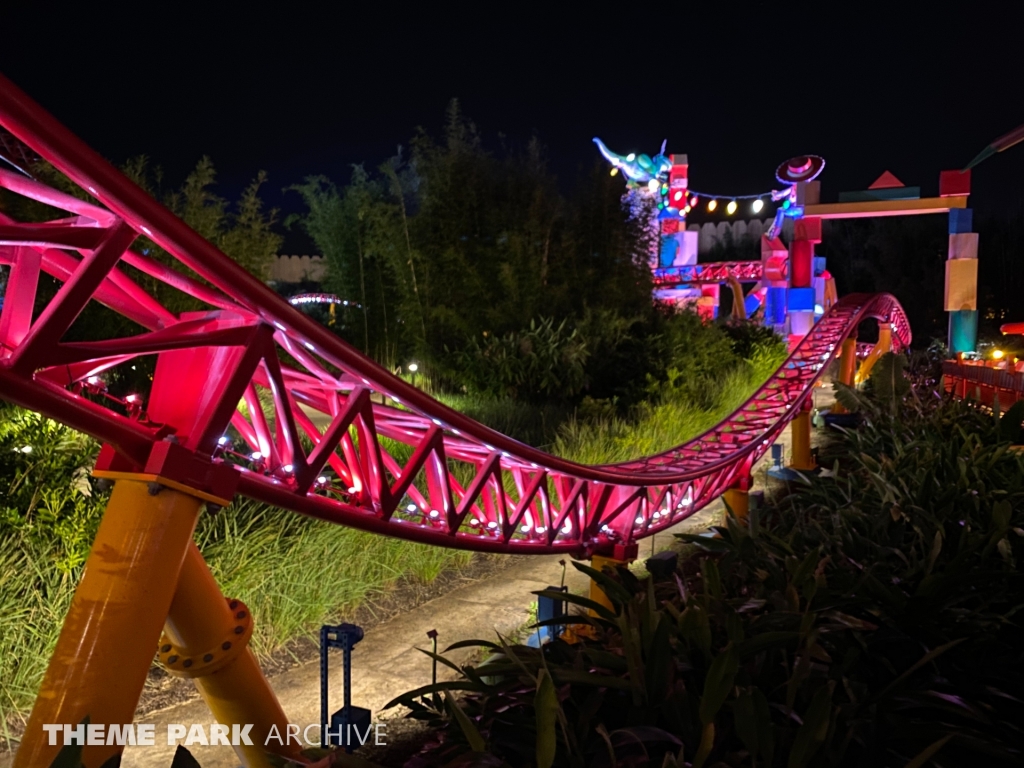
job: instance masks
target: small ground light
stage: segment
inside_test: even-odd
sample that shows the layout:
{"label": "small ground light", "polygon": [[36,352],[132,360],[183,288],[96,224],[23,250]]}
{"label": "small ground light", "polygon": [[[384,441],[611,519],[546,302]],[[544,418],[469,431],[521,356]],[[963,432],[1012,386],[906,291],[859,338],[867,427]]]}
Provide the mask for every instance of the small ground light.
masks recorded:
{"label": "small ground light", "polygon": [[31,445],[26,445],[21,448],[21,452],[26,454],[31,453],[33,449]]}
{"label": "small ground light", "polygon": [[998,360],[1002,359],[1005,353],[1001,350],[997,349],[992,351],[992,358]]}
{"label": "small ground light", "polygon": [[250,459],[254,461],[257,461],[263,458],[263,457],[262,453],[257,451],[251,454]]}
{"label": "small ground light", "polygon": [[322,475],[317,478],[317,482],[322,485],[324,485],[328,483],[328,478]]}
{"label": "small ground light", "polygon": [[413,373],[417,372],[418,370],[418,364],[414,362],[408,365],[408,370]]}

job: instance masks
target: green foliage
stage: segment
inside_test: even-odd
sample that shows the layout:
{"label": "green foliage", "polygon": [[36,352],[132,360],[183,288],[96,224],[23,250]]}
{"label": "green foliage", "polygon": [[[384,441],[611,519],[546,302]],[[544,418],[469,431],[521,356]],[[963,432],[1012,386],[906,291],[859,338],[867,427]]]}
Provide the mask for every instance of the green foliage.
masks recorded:
{"label": "green foliage", "polygon": [[552,398],[569,398],[580,392],[584,384],[585,364],[589,356],[586,341],[576,329],[569,330],[564,320],[556,326],[553,319],[530,320],[529,327],[517,333],[509,333],[499,337],[486,335],[482,341],[474,339],[456,354],[456,365],[467,384],[477,391],[499,397],[545,400]]}
{"label": "green foliage", "polygon": [[912,394],[912,385],[906,374],[909,360],[903,355],[890,352],[880,356],[871,371],[870,377],[861,390],[834,380],[833,385],[837,401],[852,413],[860,413],[876,417],[883,411],[893,414],[897,412],[906,397]]}
{"label": "green foliage", "polygon": [[[755,345],[751,360],[740,360],[732,351],[729,339],[717,326],[703,326],[689,313],[682,313],[672,320],[688,330],[685,334],[677,329],[666,335],[678,342],[679,368],[668,368],[662,381],[649,375],[647,399],[629,408],[624,415],[616,414],[613,405],[607,402],[600,406],[593,401],[559,428],[553,451],[559,455],[586,464],[614,463],[661,452],[695,436],[715,425],[745,401],[786,358],[785,344],[772,334],[766,343]],[[666,346],[663,336],[657,343]]]}
{"label": "green foliage", "polygon": [[[598,582],[614,606],[611,610],[576,595],[567,600],[594,613],[569,620],[592,628],[597,638],[572,645],[557,641],[540,649],[467,641],[496,651],[483,664],[462,666],[459,678],[436,689],[465,692],[461,705],[494,755],[514,765],[528,763],[550,734],[549,704],[537,682],[549,675],[557,692],[559,730],[553,766],[684,765],[684,754],[692,766],[924,766],[1013,765],[1022,759],[1024,696],[1021,559],[1024,554],[1024,457],[1010,449],[995,420],[965,404],[932,397],[926,387],[903,398],[895,414],[889,406],[890,393],[867,393],[872,415],[860,430],[842,435],[828,447],[841,458],[833,467],[740,522],[730,517],[716,537],[684,536],[696,553],[682,562],[674,580],[660,583],[638,579],[626,569],[603,573],[575,564]],[[468,748],[463,737],[429,698],[435,689],[428,686],[395,700],[441,729],[435,744],[421,755],[422,766],[444,765]]]}
{"label": "green foliage", "polygon": [[[210,157],[202,157],[179,189],[163,192],[159,188],[163,176],[159,169],[150,169],[146,158],[140,158],[128,166],[129,175],[159,198],[191,227],[259,279],[268,280],[273,260],[279,249],[283,239],[272,229],[277,219],[277,210],[265,211],[258,192],[267,179],[265,172],[260,171],[255,178],[243,191],[233,210],[228,200],[217,195],[213,190],[216,183],[216,173]],[[163,260],[167,257],[154,245],[145,248],[154,256]]]}
{"label": "green foliage", "polygon": [[[349,184],[341,189],[316,176],[297,188],[309,210],[302,223],[328,259],[328,283],[378,314],[365,320],[369,330],[355,329],[346,337],[378,356],[382,347],[397,350],[398,357],[441,369],[457,386],[459,353],[481,340],[527,333],[530,323],[550,319],[555,328],[578,329],[590,340],[598,336],[581,328],[590,313],[603,312],[605,318],[652,318],[647,233],[621,206],[622,181],[610,178],[598,165],[573,195],[564,198],[547,168],[543,149],[536,139],[523,148],[505,146],[498,154],[487,149],[476,127],[452,101],[440,137],[421,131],[414,137],[408,161],[401,152],[371,172],[357,166]],[[373,338],[374,328],[387,340]]]}
{"label": "green foliage", "polygon": [[324,289],[362,305],[339,330],[349,340],[382,359],[396,349],[400,336],[400,318],[414,316],[416,308],[410,305],[409,270],[403,258],[398,221],[399,209],[390,198],[387,185],[380,179],[372,180],[363,166],[354,166],[349,186],[340,189],[323,176],[308,177],[303,184],[290,187],[302,196],[309,213],[300,220],[324,256],[328,268]]}
{"label": "green foliage", "polygon": [[35,413],[0,403],[0,486],[5,492],[0,503],[0,528],[35,545],[45,544],[51,551],[50,565],[65,574],[73,572],[84,563],[106,499],[90,478],[90,471],[98,450],[95,441]]}

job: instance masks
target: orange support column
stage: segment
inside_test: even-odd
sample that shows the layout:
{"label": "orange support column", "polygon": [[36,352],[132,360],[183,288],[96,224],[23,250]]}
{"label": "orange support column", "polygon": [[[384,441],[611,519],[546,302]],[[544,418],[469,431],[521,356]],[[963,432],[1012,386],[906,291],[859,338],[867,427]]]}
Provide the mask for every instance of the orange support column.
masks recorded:
{"label": "orange support column", "polygon": [[[853,386],[855,382],[856,368],[856,351],[857,337],[852,335],[843,342],[840,356],[838,381],[844,385]],[[848,412],[838,401],[833,404],[831,411],[837,414],[844,414]]]}
{"label": "orange support column", "polygon": [[186,554],[159,648],[158,660],[171,675],[192,678],[218,723],[229,725],[253,725],[250,735],[253,745],[240,745],[233,748],[247,768],[262,768],[272,766],[264,752],[265,748],[291,758],[299,758],[299,744],[281,745],[280,740],[266,740],[273,727],[285,738],[288,721],[248,645],[254,622],[247,607],[240,600],[225,599],[196,545],[192,544]]}
{"label": "orange support column", "polygon": [[[43,724],[77,724],[87,717],[92,725],[132,724],[134,714],[172,598],[203,500],[182,491],[164,489],[152,497],[149,482],[127,478],[117,480],[32,711],[23,739],[15,756],[14,768],[38,768],[50,765],[63,745],[63,732],[56,734],[56,744],[51,746]],[[81,757],[84,768],[97,768],[124,749],[116,745],[85,745]]]}
{"label": "orange support column", "polygon": [[723,494],[723,499],[734,517],[740,522],[745,523],[749,515],[749,493],[752,483],[752,478],[748,476],[738,481]]}
{"label": "orange support column", "polygon": [[856,384],[862,383],[869,377],[874,365],[881,356],[891,351],[892,345],[891,324],[887,323],[879,323],[879,337],[874,347],[868,356],[862,363],[855,377]]}
{"label": "orange support column", "polygon": [[[626,545],[616,545],[610,556],[595,554],[591,556],[591,567],[599,571],[607,567],[612,568],[623,565],[628,565],[637,559],[638,547],[636,541]],[[604,591],[597,583],[591,579],[589,595],[590,599],[612,610],[612,605]]]}
{"label": "orange support column", "polygon": [[810,471],[816,469],[817,465],[811,452],[811,434],[810,403],[808,400],[801,411],[791,422],[790,427],[791,431],[792,449],[790,468],[799,471]]}
{"label": "orange support column", "polygon": [[[593,555],[591,561],[591,567],[601,572],[605,568],[614,568],[618,566],[628,566],[634,559],[619,559],[598,555]],[[611,610],[615,610],[603,589],[595,581],[591,580],[589,594],[589,599]],[[577,631],[588,629],[588,627],[580,627]]]}

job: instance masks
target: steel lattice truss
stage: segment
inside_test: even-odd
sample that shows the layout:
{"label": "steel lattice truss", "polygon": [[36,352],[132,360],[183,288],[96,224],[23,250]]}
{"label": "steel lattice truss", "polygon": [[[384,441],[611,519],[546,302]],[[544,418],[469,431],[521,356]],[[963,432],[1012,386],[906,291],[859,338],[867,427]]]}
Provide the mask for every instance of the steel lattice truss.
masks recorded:
{"label": "steel lattice truss", "polygon": [[[143,472],[160,453],[164,468],[175,466],[197,488],[216,473],[232,475],[240,494],[332,522],[443,546],[490,551],[587,553],[652,534],[694,513],[742,478],[808,400],[814,381],[860,321],[870,317],[892,322],[894,345],[908,345],[911,334],[900,304],[890,295],[851,295],[834,305],[768,382],[729,418],[696,439],[661,454],[617,465],[583,466],[550,455],[503,436],[454,411],[392,375],[291,306],[149,197],[4,79],[0,77],[0,123],[90,195],[90,202],[55,190],[15,172],[0,170],[0,187],[67,212],[43,223],[20,223],[0,214],[0,262],[11,268],[0,324],[0,396],[63,422],[112,446],[121,465]],[[143,329],[129,336],[84,342],[62,340],[88,302],[100,303]],[[157,356],[153,390],[120,400],[104,393],[103,374],[145,356]],[[144,280],[170,286],[203,303],[204,310],[174,315],[143,288]],[[61,288],[34,317],[40,273],[54,277]],[[173,265],[157,261],[132,245],[142,235],[173,256]],[[225,443],[229,423],[236,434],[234,446]]]}
{"label": "steel lattice truss", "polygon": [[761,280],[763,273],[763,264],[760,260],[746,262],[722,262],[676,266],[653,269],[653,281],[656,287],[668,287],[685,284],[724,283],[731,277],[741,282],[755,282]]}

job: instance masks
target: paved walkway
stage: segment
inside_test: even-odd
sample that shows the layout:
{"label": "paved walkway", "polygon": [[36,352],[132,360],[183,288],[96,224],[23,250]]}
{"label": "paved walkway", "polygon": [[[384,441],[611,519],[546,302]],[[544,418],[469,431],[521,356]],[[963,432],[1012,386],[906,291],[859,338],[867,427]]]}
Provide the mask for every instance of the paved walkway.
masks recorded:
{"label": "paved walkway", "polygon": [[[376,720],[399,716],[403,713],[391,710],[381,715],[382,706],[397,695],[430,682],[431,660],[414,648],[430,648],[427,631],[437,629],[441,648],[455,641],[471,638],[494,640],[496,631],[506,635],[522,628],[529,619],[530,608],[536,597],[530,593],[561,581],[560,556],[537,556],[487,577],[469,583],[370,630],[354,652],[352,691],[354,705],[370,708]],[[319,663],[311,660],[272,678],[271,684],[291,722],[303,726],[319,722]],[[196,700],[150,714],[144,721],[155,724],[157,736],[166,734],[168,724],[205,724],[208,730],[213,720],[203,700]],[[655,538],[655,550],[667,549],[676,541],[670,533],[688,530],[704,530],[721,519],[725,507],[719,499],[691,518]],[[175,748],[160,744],[152,747],[129,747],[124,754],[123,768],[168,768]],[[189,746],[203,768],[236,768],[238,761],[232,749],[221,746]],[[331,690],[333,710],[340,706],[341,678],[340,654],[332,654]],[[583,594],[588,587],[587,579],[570,566],[565,577],[570,589]],[[755,470],[755,485],[763,488],[768,459],[764,459]],[[448,655],[456,664],[467,660],[474,651],[469,649]],[[815,401],[822,404],[832,395],[830,390],[817,389]],[[640,542],[641,558],[649,556],[651,544],[648,539]],[[455,673],[440,665],[439,679],[450,679]],[[789,429],[779,441],[785,445],[787,459],[789,451]],[[0,757],[0,768],[10,765],[10,760]]]}

